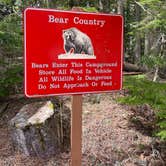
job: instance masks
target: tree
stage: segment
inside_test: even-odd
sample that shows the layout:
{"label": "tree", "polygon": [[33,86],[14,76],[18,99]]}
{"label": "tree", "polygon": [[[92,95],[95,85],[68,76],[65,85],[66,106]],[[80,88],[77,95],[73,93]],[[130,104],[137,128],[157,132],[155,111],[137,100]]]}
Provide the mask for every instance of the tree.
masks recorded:
{"label": "tree", "polygon": [[[134,61],[135,63],[139,63],[140,62],[141,54],[141,36],[139,31],[138,30],[135,34],[135,44],[134,53],[135,51],[134,56]],[[141,16],[140,7],[139,5],[135,4],[135,15],[136,19],[135,17],[136,22],[139,22],[141,20]]]}
{"label": "tree", "polygon": [[126,2],[126,0],[117,0],[117,13],[123,15],[124,13],[124,5]]}
{"label": "tree", "polygon": [[105,13],[110,13],[110,0],[99,0],[98,5],[99,7],[99,11]]}
{"label": "tree", "polygon": [[[145,63],[151,68],[154,73],[153,81],[156,81],[158,77],[158,73],[159,73],[161,68],[165,69],[166,67],[166,16],[166,2],[163,0],[142,0],[138,1],[135,1],[140,7],[144,13],[143,18],[138,25],[138,29],[141,33],[145,35],[145,50],[143,58],[143,63]],[[163,110],[159,110],[157,113],[158,121],[158,125],[159,127],[157,135],[161,137],[162,139],[166,139],[166,113],[164,109]]]}
{"label": "tree", "polygon": [[164,16],[165,14],[166,16],[166,9],[165,11],[166,5],[165,1],[159,0],[152,0],[144,1],[146,0],[141,0],[139,1],[135,1],[136,4],[141,8],[144,13],[144,17],[142,21],[139,24],[138,22],[139,27],[138,30],[143,33],[144,33],[145,37],[145,43],[144,62],[150,67],[155,70],[154,75],[153,81],[156,81],[158,74],[159,68],[166,65],[164,62],[166,61],[165,56],[161,53],[163,52],[162,50],[164,43],[159,42],[161,37],[161,36],[165,36],[166,28],[166,20]]}

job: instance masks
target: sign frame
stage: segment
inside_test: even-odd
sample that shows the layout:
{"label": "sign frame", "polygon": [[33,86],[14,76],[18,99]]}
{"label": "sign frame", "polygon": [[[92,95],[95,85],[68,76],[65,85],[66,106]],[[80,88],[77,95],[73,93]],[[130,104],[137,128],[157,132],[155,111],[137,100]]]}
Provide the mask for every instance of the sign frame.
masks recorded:
{"label": "sign frame", "polygon": [[[73,95],[80,94],[97,93],[102,93],[115,91],[123,89],[122,88],[122,84],[123,78],[122,80],[123,72],[123,56],[124,52],[123,43],[124,30],[123,25],[124,27],[124,21],[122,16],[118,14],[114,15],[113,14],[95,13],[80,12],[74,11],[65,11],[49,9],[33,8],[26,8],[24,12],[24,92],[27,97],[37,97],[48,96],[65,95]],[[60,93],[56,93],[56,89],[55,88],[55,93],[50,93],[40,94],[34,93],[36,94],[30,94],[28,91],[27,85],[28,87],[28,79],[27,74],[28,70],[27,65],[28,65],[27,58],[28,54],[27,53],[27,28],[26,15],[28,11],[35,11],[33,10],[38,11],[56,12],[60,12],[65,14],[67,13],[83,15],[91,15],[98,16],[98,15],[102,16],[106,16],[117,17],[115,16],[121,17],[122,22],[121,24],[122,28],[121,35],[121,43],[120,50],[121,48],[120,67],[120,87],[119,89],[103,90],[96,90],[98,89],[91,91],[85,91],[77,92],[79,91],[65,92],[65,91]],[[63,87],[62,89],[64,90]]]}

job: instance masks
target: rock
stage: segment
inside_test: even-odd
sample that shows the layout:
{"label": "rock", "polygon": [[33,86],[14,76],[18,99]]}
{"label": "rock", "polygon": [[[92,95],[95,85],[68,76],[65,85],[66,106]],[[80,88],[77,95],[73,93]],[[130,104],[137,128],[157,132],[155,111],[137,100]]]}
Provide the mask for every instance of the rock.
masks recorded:
{"label": "rock", "polygon": [[10,120],[9,125],[9,126],[11,137],[12,142],[15,150],[17,150],[28,156],[33,156],[46,157],[68,150],[70,146],[70,111],[68,107],[67,107],[57,99],[52,102],[53,101],[39,102],[33,103],[23,106],[21,110],[16,115],[13,119]]}

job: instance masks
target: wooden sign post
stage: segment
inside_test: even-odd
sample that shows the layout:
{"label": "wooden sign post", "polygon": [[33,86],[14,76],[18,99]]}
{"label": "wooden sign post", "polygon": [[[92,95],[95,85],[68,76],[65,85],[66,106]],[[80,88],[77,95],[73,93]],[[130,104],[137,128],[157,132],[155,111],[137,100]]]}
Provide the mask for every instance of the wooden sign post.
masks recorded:
{"label": "wooden sign post", "polygon": [[[81,166],[82,156],[82,95],[73,95],[72,98],[72,104],[71,121],[71,166]],[[73,6],[72,11],[81,11],[78,8],[74,8]]]}
{"label": "wooden sign post", "polygon": [[72,101],[72,105],[71,120],[71,166],[81,166],[82,152],[82,95],[73,95]]}

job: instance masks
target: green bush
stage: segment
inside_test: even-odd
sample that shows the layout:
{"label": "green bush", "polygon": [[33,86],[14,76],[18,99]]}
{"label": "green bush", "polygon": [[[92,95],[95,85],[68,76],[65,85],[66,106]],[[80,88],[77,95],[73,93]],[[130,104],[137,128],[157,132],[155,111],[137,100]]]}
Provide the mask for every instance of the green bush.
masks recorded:
{"label": "green bush", "polygon": [[156,135],[161,137],[161,138],[166,140],[166,84],[164,83],[159,83],[150,81],[146,79],[145,75],[140,75],[136,76],[128,76],[124,77],[124,89],[126,89],[129,93],[130,94],[126,96],[118,99],[119,102],[126,104],[137,105],[148,104],[154,109],[158,120],[156,125],[159,128],[156,134]]}
{"label": "green bush", "polygon": [[1,76],[0,83],[0,97],[9,96],[7,95],[14,94],[20,92],[21,88],[22,90],[23,74],[23,67],[19,65],[18,66],[14,66],[8,69],[3,73],[0,73],[0,78]]}
{"label": "green bush", "polygon": [[22,45],[23,43],[23,38],[22,25],[21,16],[15,13],[10,14],[6,15],[0,20],[0,79],[0,97],[1,97],[16,93],[21,90],[20,89],[20,85],[22,87],[23,74],[22,60],[20,61],[18,57],[22,57],[23,49]]}
{"label": "green bush", "polygon": [[23,36],[21,22],[21,17],[15,14],[10,14],[3,18],[4,19],[0,21],[0,48],[5,54],[5,56],[11,56],[11,57],[15,56],[19,56],[21,55],[23,51],[22,50]]}

